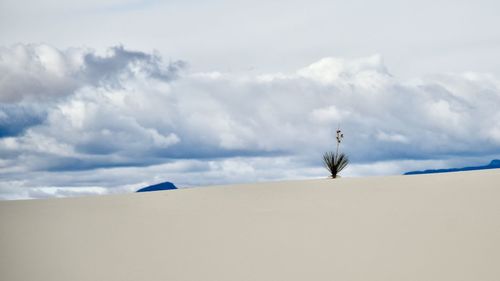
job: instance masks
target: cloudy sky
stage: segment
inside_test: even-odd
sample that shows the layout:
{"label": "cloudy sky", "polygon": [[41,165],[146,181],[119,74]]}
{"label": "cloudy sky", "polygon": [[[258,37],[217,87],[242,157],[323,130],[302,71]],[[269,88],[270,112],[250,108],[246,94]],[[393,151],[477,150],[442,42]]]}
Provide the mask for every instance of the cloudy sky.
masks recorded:
{"label": "cloudy sky", "polygon": [[321,153],[334,148],[334,133],[339,123],[346,134],[342,149],[350,155],[351,163],[343,176],[392,175],[415,169],[484,164],[500,156],[500,24],[498,1],[426,1],[317,1],[193,1],[117,1],[0,0],[0,199],[40,198],[129,192],[146,185],[168,180],[181,187],[289,179],[327,177],[321,162]]}

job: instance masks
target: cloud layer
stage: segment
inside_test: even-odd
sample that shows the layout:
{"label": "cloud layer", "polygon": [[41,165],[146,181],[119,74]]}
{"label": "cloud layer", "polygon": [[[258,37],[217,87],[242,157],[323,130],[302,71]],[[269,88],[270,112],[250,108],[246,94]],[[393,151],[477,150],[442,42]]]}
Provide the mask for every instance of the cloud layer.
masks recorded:
{"label": "cloud layer", "polygon": [[292,73],[263,73],[252,75],[216,72],[205,73],[191,72],[184,61],[164,62],[158,54],[127,50],[121,46],[111,48],[101,55],[90,49],[77,48],[59,50],[47,45],[22,45],[0,48],[0,195],[4,198],[28,198],[96,193],[123,192],[160,180],[170,180],[181,186],[322,176],[321,154],[334,146],[334,131],[340,123],[346,134],[343,150],[350,154],[353,164],[346,174],[357,175],[401,173],[403,169],[427,168],[459,159],[488,159],[500,153],[500,80],[492,75],[476,73],[446,74],[403,80],[391,75],[379,55],[355,59],[325,58]]}

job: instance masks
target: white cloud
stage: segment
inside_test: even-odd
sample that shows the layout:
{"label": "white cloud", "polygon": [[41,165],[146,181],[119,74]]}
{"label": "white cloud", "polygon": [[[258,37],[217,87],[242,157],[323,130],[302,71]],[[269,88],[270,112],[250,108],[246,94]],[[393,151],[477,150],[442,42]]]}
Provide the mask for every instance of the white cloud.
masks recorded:
{"label": "white cloud", "polygon": [[19,44],[10,48],[4,47],[0,48],[0,75],[2,78],[0,81],[0,102],[19,102],[25,99],[34,100],[43,100],[53,97],[61,96],[76,89],[80,83],[75,76],[82,63],[81,60],[76,59],[80,50],[73,49],[62,52],[56,49],[46,45],[23,45]]}
{"label": "white cloud", "polygon": [[183,62],[164,63],[159,55],[127,50],[122,47],[111,48],[106,54],[100,55],[91,50],[75,48],[62,51],[46,45],[18,45],[0,49],[0,74],[10,78],[0,81],[0,136],[1,174],[0,188],[12,199],[12,186],[15,182],[23,197],[35,197],[49,194],[69,195],[73,187],[126,192],[156,179],[167,180],[185,186],[322,176],[321,153],[334,147],[334,132],[340,122],[346,137],[341,149],[348,153],[353,163],[345,175],[392,174],[418,167],[421,160],[450,162],[457,158],[486,159],[500,153],[498,110],[500,106],[500,81],[494,76],[480,73],[446,74],[403,80],[390,74],[380,56],[352,59],[326,58],[293,72],[242,74],[220,72],[200,73],[189,71]]}
{"label": "white cloud", "polygon": [[385,80],[384,78],[389,75],[383,63],[381,55],[375,55],[373,56],[364,58],[349,60],[331,57],[322,59],[298,71],[298,75],[319,82],[327,84],[330,83],[356,83],[360,86],[368,88],[374,85],[382,84]]}
{"label": "white cloud", "polygon": [[409,142],[408,138],[403,135],[396,133],[388,133],[380,131],[379,131],[376,136],[377,139],[381,141],[392,142],[407,143]]}
{"label": "white cloud", "polygon": [[314,121],[324,123],[341,122],[346,114],[347,113],[341,113],[336,107],[332,105],[327,107],[315,109],[310,113],[310,115],[313,120]]}

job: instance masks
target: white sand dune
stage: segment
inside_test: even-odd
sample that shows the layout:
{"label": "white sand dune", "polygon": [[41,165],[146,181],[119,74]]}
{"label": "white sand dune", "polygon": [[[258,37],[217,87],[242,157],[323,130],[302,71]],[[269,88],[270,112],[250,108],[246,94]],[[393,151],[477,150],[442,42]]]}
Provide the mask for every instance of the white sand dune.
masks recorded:
{"label": "white sand dune", "polygon": [[208,281],[282,281],[359,280],[473,281],[500,280],[500,170],[427,175],[362,178],[327,179],[242,185],[84,198],[0,202],[0,280],[7,281]]}

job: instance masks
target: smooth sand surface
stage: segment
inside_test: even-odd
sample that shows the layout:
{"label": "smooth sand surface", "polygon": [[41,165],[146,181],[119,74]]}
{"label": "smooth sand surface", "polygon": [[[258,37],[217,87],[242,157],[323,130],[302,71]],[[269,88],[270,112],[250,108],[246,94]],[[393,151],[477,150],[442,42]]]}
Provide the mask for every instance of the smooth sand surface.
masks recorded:
{"label": "smooth sand surface", "polygon": [[134,194],[81,198],[0,202],[0,281],[184,281],[283,281],[358,280],[473,281],[500,280],[500,170],[427,175],[362,178],[327,179],[203,188]]}

